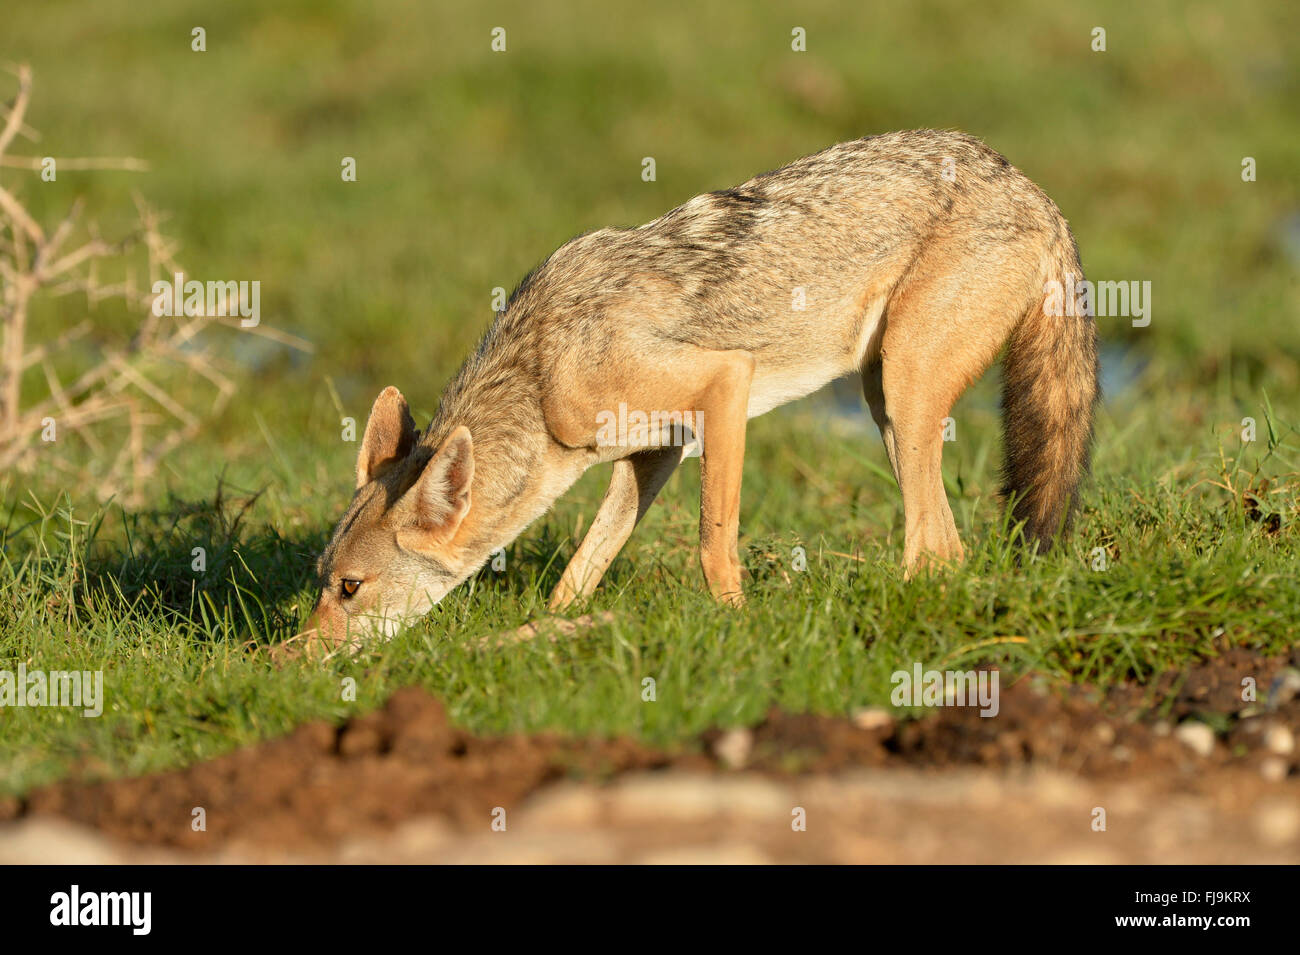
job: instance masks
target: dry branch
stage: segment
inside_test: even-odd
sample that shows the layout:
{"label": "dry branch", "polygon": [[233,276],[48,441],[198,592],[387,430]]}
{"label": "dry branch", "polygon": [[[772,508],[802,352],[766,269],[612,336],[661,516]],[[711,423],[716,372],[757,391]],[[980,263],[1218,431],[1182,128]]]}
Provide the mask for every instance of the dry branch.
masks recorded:
{"label": "dry branch", "polygon": [[[78,201],[58,223],[43,227],[21,201],[22,188],[38,180],[25,171],[0,184],[0,437],[0,469],[49,470],[105,496],[124,493],[129,500],[141,498],[144,483],[165,455],[196,436],[206,418],[221,411],[236,386],[202,333],[215,326],[240,327],[228,318],[186,315],[171,317],[154,315],[154,283],[185,273],[175,259],[176,243],[159,232],[161,216],[136,196],[136,225],[127,235],[112,241],[102,238],[93,222],[83,222]],[[83,295],[87,312],[112,299],[140,318],[137,328],[123,340],[86,316],[62,331],[31,326],[32,316],[57,310],[32,306],[76,293]],[[42,157],[5,155],[17,137],[37,138],[25,123],[32,87],[30,68],[16,67],[17,87],[12,102],[0,106],[0,170],[41,170]],[[105,169],[143,171],[147,164],[133,158],[55,160],[61,170]],[[261,325],[240,332],[253,332],[294,347],[309,347],[300,339]],[[102,272],[113,272],[114,281],[102,281]],[[51,421],[55,440],[47,440]],[[67,302],[56,311],[66,316]]]}

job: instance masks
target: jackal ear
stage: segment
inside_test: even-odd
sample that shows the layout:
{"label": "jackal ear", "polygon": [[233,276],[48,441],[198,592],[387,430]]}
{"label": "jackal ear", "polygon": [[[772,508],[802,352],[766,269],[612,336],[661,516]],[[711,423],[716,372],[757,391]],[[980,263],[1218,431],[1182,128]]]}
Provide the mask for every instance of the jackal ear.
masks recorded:
{"label": "jackal ear", "polygon": [[474,471],[472,441],[469,429],[460,425],[447,439],[425,466],[423,472],[407,494],[405,500],[410,508],[411,526],[398,533],[399,543],[413,550],[424,550],[431,544],[447,543],[455,534],[470,509],[470,492]]}
{"label": "jackal ear", "polygon": [[413,448],[417,439],[417,432],[405,398],[395,387],[388,386],[376,399],[367,422],[358,456],[356,472],[356,488],[360,488],[381,475],[385,470],[406,457]]}

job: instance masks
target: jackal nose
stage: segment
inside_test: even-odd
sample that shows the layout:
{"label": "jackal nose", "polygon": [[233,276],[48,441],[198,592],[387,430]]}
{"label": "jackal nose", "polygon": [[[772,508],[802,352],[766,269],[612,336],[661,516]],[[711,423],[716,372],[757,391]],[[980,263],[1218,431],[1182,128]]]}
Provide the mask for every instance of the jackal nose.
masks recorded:
{"label": "jackal nose", "polygon": [[341,641],[338,624],[323,593],[318,598],[316,603],[299,633],[294,639],[304,654],[311,657],[319,657],[337,648]]}

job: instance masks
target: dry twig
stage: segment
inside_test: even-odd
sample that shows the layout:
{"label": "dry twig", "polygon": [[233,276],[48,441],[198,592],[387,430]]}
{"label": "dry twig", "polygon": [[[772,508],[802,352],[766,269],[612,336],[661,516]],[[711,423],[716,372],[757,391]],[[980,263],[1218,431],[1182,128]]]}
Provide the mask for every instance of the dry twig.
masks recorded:
{"label": "dry twig", "polygon": [[[136,196],[136,228],[116,242],[101,238],[94,223],[82,223],[79,202],[56,225],[44,228],[20,201],[20,185],[0,181],[0,421],[0,469],[31,469],[38,463],[106,496],[125,492],[127,499],[139,499],[144,482],[166,454],[195,436],[206,417],[219,413],[234,391],[234,382],[201,334],[212,325],[239,326],[225,317],[154,315],[152,285],[184,271],[175,260],[176,244],[159,232],[160,216]],[[30,327],[35,303],[80,293],[89,312],[104,300],[115,300],[142,318],[138,329],[123,342],[106,331],[97,336],[93,318],[84,318],[61,331]],[[42,158],[5,154],[19,135],[36,138],[25,122],[32,89],[31,70],[24,65],[13,70],[19,82],[12,102],[0,106],[0,169],[42,169]],[[123,158],[55,160],[59,170],[107,169],[141,171],[148,167],[139,159]],[[260,325],[247,330],[294,347],[309,347],[299,339]],[[25,374],[40,368],[45,394],[35,393]],[[198,412],[200,385],[216,396]],[[80,440],[82,455],[64,446],[64,434]],[[114,272],[117,281],[101,281],[102,271]],[[81,367],[79,374],[59,371],[71,364]],[[13,177],[23,185],[34,181],[30,175]],[[143,263],[144,281],[138,283],[136,272]],[[85,368],[88,345],[91,368]]]}

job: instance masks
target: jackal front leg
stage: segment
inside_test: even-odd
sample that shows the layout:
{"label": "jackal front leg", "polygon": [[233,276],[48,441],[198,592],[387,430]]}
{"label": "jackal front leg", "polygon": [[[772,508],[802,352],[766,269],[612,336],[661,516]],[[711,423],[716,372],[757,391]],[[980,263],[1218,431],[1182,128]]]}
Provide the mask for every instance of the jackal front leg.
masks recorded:
{"label": "jackal front leg", "polygon": [[632,455],[614,462],[611,482],[594,519],[553,593],[549,604],[552,610],[564,609],[576,599],[590,596],[608,568],[681,460],[683,448],[664,447]]}
{"label": "jackal front leg", "polygon": [[709,353],[701,362],[700,379],[706,383],[698,398],[699,410],[703,414],[700,533],[702,569],[711,592],[717,601],[737,607],[745,602],[741,586],[741,567],[738,554],[738,522],[750,389],[755,365],[753,357],[747,351]]}
{"label": "jackal front leg", "polygon": [[[742,604],[737,540],[739,504],[750,387],[755,365],[753,356],[746,351],[710,351],[680,344],[649,366],[639,354],[607,355],[592,367],[592,373],[572,381],[542,401],[548,427],[557,441],[568,448],[592,448],[598,444],[597,417],[621,405],[645,415],[690,415],[691,428],[702,449],[702,479],[700,529],[702,570],[713,596],[722,603]],[[634,499],[639,512],[643,492],[637,464],[618,469],[594,524],[552,598],[555,606],[591,589],[635,524]],[[645,462],[646,507],[668,475],[656,469],[669,470],[666,457]],[[658,449],[674,453],[680,461],[681,447]],[[644,451],[627,454],[628,459],[643,455]]]}

